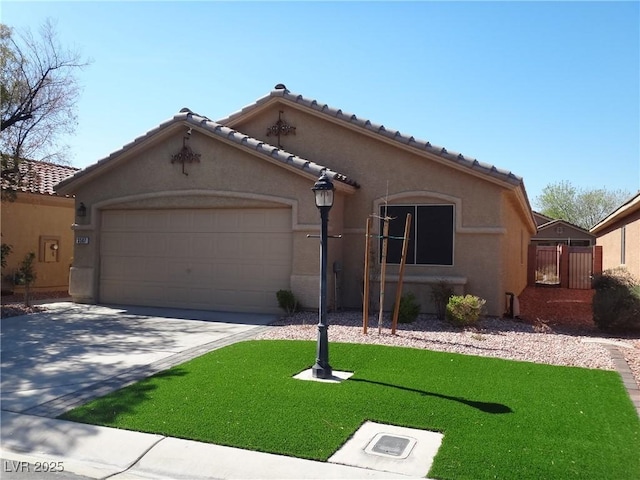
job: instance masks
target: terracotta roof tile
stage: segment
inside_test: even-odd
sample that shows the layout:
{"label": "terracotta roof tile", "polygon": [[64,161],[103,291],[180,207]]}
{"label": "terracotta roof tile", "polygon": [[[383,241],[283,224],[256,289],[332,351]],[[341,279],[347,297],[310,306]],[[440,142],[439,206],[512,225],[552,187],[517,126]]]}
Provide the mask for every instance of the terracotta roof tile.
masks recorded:
{"label": "terracotta roof tile", "polygon": [[[48,195],[56,195],[54,188],[60,182],[72,176],[81,169],[78,168],[41,161],[23,160],[19,164],[19,170],[22,177],[22,181],[20,186],[16,190],[20,192]],[[2,189],[9,187],[3,182]]]}

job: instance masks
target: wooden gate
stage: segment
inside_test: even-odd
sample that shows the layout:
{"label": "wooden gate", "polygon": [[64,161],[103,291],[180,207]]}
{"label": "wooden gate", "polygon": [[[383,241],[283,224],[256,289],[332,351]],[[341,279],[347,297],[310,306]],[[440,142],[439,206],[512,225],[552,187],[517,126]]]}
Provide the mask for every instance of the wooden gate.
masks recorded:
{"label": "wooden gate", "polygon": [[532,286],[537,285],[557,286],[574,289],[591,289],[591,280],[594,275],[602,272],[602,246],[588,247],[571,247],[566,245],[550,246],[540,246],[530,245],[528,260],[528,285]]}
{"label": "wooden gate", "polygon": [[593,272],[593,247],[569,247],[568,250],[569,260],[568,277],[568,288],[577,289],[591,289],[591,280]]}
{"label": "wooden gate", "polygon": [[535,273],[535,283],[543,285],[560,285],[560,264],[561,252],[560,247],[554,246],[539,246],[536,248]]}

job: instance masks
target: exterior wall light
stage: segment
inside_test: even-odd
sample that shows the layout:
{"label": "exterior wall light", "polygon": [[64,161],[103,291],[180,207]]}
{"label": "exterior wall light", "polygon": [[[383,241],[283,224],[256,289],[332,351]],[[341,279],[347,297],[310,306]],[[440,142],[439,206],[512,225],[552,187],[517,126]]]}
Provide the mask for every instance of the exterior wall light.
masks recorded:
{"label": "exterior wall light", "polygon": [[81,218],[86,217],[87,209],[83,202],[80,202],[80,204],[78,208],[77,209],[77,216]]}

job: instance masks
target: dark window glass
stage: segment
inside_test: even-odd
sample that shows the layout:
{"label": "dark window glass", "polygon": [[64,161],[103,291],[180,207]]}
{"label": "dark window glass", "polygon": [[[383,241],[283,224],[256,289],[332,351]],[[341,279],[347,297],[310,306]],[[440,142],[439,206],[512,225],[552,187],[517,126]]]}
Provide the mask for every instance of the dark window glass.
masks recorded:
{"label": "dark window glass", "polygon": [[[391,218],[389,225],[389,239],[387,249],[387,263],[398,264],[401,262],[401,256],[406,217],[409,212],[412,216],[412,225],[410,229],[406,263],[411,264],[415,263],[415,241],[413,233],[415,230],[415,206],[387,206],[387,216]],[[383,231],[383,222],[381,219],[380,224],[380,230],[381,236]],[[384,218],[384,206],[381,207],[380,216]],[[382,238],[380,241],[380,255],[382,255]]]}
{"label": "dark window glass", "polygon": [[[415,206],[399,205],[387,206],[387,216],[391,217],[389,225],[389,240],[387,250],[387,263],[400,264],[406,216],[410,212],[412,217],[406,263],[411,264],[440,265],[453,265],[453,252],[454,210],[453,205],[421,205]],[[384,205],[380,210],[380,217],[384,216]],[[383,232],[383,221],[380,220],[380,232]],[[380,240],[380,251],[382,254],[382,240]]]}

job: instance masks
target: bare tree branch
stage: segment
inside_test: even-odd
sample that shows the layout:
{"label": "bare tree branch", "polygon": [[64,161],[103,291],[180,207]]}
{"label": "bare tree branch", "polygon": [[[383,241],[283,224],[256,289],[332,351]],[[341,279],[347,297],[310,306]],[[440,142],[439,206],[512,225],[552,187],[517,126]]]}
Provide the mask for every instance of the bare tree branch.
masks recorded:
{"label": "bare tree branch", "polygon": [[2,156],[2,176],[4,189],[9,178],[18,176],[18,163],[25,158],[40,160],[47,159],[62,162],[66,151],[65,146],[59,144],[60,136],[74,132],[77,123],[76,106],[81,90],[76,76],[78,71],[89,64],[77,51],[63,48],[59,43],[55,28],[51,21],[45,21],[37,37],[29,30],[17,35],[9,26],[0,24],[0,132],[0,152]]}

